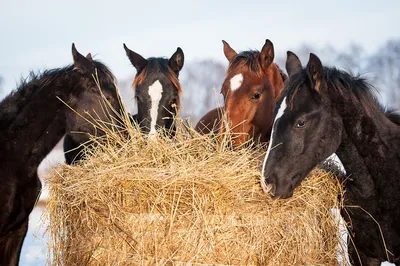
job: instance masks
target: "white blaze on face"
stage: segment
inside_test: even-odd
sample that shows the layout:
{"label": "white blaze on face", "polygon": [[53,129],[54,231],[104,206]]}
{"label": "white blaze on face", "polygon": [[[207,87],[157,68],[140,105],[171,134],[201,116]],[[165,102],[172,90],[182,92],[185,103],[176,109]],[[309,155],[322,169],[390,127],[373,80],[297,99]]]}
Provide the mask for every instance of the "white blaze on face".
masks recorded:
{"label": "white blaze on face", "polygon": [[151,101],[150,118],[151,119],[149,137],[151,138],[155,135],[156,131],[156,124],[158,115],[159,103],[161,99],[163,90],[163,88],[159,80],[156,80],[149,88],[148,93],[150,97]]}
{"label": "white blaze on face", "polygon": [[235,75],[235,76],[231,78],[230,83],[230,87],[232,91],[232,92],[236,90],[240,87],[243,82],[243,76],[242,74],[239,74]]}
{"label": "white blaze on face", "polygon": [[263,162],[261,177],[261,186],[265,193],[268,193],[270,189],[267,185],[265,181],[264,174],[266,163],[268,159],[269,154],[272,148],[276,145],[273,140],[274,135],[274,131],[276,124],[277,120],[283,115],[287,107],[286,100],[286,96],[282,101],[277,114],[274,120],[274,122],[272,128],[271,136],[266,155]]}

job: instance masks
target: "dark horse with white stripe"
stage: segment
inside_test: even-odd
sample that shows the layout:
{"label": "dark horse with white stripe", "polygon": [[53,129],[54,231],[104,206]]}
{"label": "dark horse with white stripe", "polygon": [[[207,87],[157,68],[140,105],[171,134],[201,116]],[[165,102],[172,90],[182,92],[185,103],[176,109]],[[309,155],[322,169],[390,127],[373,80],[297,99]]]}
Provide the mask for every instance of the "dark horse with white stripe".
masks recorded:
{"label": "dark horse with white stripe", "polygon": [[160,127],[164,129],[166,133],[172,136],[175,134],[175,127],[174,118],[179,112],[181,105],[180,101],[182,90],[178,79],[179,73],[183,67],[184,61],[184,55],[182,49],[178,47],[175,53],[169,59],[158,57],[152,57],[145,59],[139,54],[131,50],[124,44],[124,48],[130,61],[137,71],[133,83],[133,87],[135,91],[135,97],[138,108],[138,113],[132,117],[140,126],[143,133],[148,133],[152,138]]}
{"label": "dark horse with white stripe", "polygon": [[229,62],[229,66],[221,90],[225,103],[223,108],[217,108],[210,111],[200,119],[196,126],[196,130],[201,133],[206,134],[212,132],[225,131],[224,123],[221,123],[221,118],[224,110],[225,111],[229,129],[234,135],[232,143],[235,148],[251,139],[256,143],[268,141],[272,127],[275,105],[287,77],[274,62],[274,48],[272,43],[268,38],[260,51],[245,51],[238,53],[230,47],[228,43],[223,41],[224,49],[224,53]]}
{"label": "dark horse with white stripe", "polygon": [[363,79],[333,68],[323,67],[318,57],[311,53],[307,67],[303,69],[297,56],[288,51],[287,68],[290,78],[279,100],[270,144],[264,162],[261,183],[264,190],[271,193],[274,198],[287,198],[292,196],[294,190],[311,170],[333,153],[337,154],[344,166],[349,177],[345,182],[344,207],[341,214],[349,224],[350,236],[349,252],[354,265],[379,265],[383,261],[390,261],[400,266],[400,117],[391,111],[385,111],[378,103],[372,92],[372,87]]}
{"label": "dark horse with white stripe", "polygon": [[104,94],[116,109],[119,105],[118,97],[114,82],[113,75],[107,67],[99,62],[90,60],[79,53],[73,44],[72,49],[74,64],[64,68],[47,70],[40,74],[31,74],[30,80],[26,80],[0,103],[0,110],[1,132],[0,136],[1,150],[0,155],[2,163],[0,167],[1,174],[0,199],[1,212],[0,217],[0,265],[18,265],[22,245],[28,229],[28,218],[40,194],[41,184],[37,174],[37,168],[41,162],[68,130],[84,131],[93,130],[87,123],[70,110],[68,106],[78,111],[96,108],[102,100],[98,85],[92,76],[97,68],[98,81]]}

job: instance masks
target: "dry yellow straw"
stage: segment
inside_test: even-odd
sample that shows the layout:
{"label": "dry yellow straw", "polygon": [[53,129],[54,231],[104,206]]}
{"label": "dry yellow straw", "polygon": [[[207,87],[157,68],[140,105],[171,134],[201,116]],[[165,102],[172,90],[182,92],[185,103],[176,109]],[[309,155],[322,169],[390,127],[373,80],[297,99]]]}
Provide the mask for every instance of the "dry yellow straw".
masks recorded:
{"label": "dry yellow straw", "polygon": [[97,140],[98,146],[92,151],[88,160],[76,166],[64,165],[54,170],[49,179],[50,198],[48,208],[50,247],[52,254],[51,265],[294,265],[315,264],[336,265],[337,245],[337,227],[328,209],[339,205],[337,196],[341,191],[341,186],[332,175],[321,170],[315,170],[295,192],[293,197],[287,200],[272,201],[268,195],[263,194],[259,183],[261,160],[266,148],[262,146],[251,149],[242,148],[234,151],[217,144],[215,139],[199,135],[181,122],[177,136],[173,139],[162,137],[149,141],[129,124],[116,130],[109,130],[107,136]]}
{"label": "dry yellow straw", "polygon": [[107,133],[105,137],[93,139],[96,146],[90,150],[86,150],[89,159],[75,166],[62,165],[54,170],[49,176],[48,228],[50,257],[47,264],[54,265],[244,265],[306,265],[314,264],[333,265],[337,263],[338,229],[329,209],[339,207],[338,194],[342,192],[341,184],[329,173],[317,169],[296,189],[293,197],[286,200],[273,201],[262,191],[259,183],[261,162],[267,147],[260,145],[252,149],[243,147],[234,151],[228,148],[231,136],[204,136],[197,133],[181,119],[177,119],[178,131],[175,138],[158,137],[150,141],[131,125],[127,114],[121,115],[106,104],[104,112],[114,117],[112,125],[91,117],[87,119],[96,127]]}

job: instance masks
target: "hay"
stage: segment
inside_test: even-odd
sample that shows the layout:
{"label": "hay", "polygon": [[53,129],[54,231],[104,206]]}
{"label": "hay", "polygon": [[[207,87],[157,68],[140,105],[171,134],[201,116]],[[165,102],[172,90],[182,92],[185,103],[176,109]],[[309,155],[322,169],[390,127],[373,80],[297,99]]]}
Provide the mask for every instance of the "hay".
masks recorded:
{"label": "hay", "polygon": [[128,137],[112,132],[93,153],[90,159],[74,167],[64,165],[54,170],[49,176],[49,189],[50,197],[48,205],[49,227],[49,249],[52,253],[51,265],[293,265],[316,264],[333,265],[337,263],[337,227],[328,208],[339,206],[337,196],[341,189],[340,184],[328,173],[317,169],[296,190],[292,199],[272,201],[267,194],[263,194],[259,183],[261,162],[259,154],[265,154],[265,148],[231,150],[215,144],[215,140],[197,134],[191,130],[181,130],[174,141],[160,137],[152,141],[147,140],[134,130],[128,128]]}

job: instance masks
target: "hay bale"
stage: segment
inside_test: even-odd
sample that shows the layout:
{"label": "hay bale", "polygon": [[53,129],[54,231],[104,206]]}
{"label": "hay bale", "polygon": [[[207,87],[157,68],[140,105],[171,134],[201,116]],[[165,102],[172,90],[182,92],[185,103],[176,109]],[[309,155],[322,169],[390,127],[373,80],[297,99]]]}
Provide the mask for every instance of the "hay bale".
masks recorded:
{"label": "hay bale", "polygon": [[180,131],[175,141],[165,138],[160,138],[149,142],[133,130],[129,130],[128,139],[119,134],[110,134],[93,153],[90,159],[74,167],[63,165],[52,172],[49,179],[50,198],[48,203],[50,246],[52,253],[52,265],[291,265],[318,264],[333,265],[337,263],[337,227],[328,209],[339,205],[337,196],[341,189],[340,185],[330,174],[316,169],[295,192],[293,197],[287,200],[273,201],[262,192],[259,182],[261,161],[259,155],[265,153],[265,147],[233,151],[216,144],[213,140],[190,131]]}

